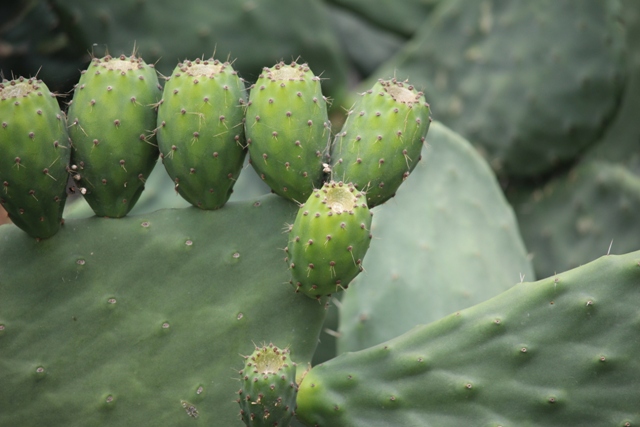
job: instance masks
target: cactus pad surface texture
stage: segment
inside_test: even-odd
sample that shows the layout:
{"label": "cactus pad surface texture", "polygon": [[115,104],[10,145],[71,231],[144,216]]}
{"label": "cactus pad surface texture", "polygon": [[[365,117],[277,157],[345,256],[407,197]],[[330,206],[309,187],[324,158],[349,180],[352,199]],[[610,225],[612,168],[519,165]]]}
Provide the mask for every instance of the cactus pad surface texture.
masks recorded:
{"label": "cactus pad surface texture", "polygon": [[233,202],[214,212],[193,208],[163,210],[116,220],[96,217],[68,220],[55,237],[37,242],[12,225],[0,226],[0,426],[192,426],[195,420],[205,425],[242,426],[237,402],[239,354],[251,354],[255,343],[272,342],[279,347],[289,347],[297,362],[305,366],[311,359],[325,314],[324,305],[292,291],[282,249],[288,240],[281,227],[294,219],[298,206],[272,194],[246,202]]}
{"label": "cactus pad surface texture", "polygon": [[383,205],[373,209],[372,233],[374,238],[363,262],[364,271],[357,277],[342,298],[338,344],[339,353],[367,348],[398,336],[416,325],[435,321],[450,313],[482,302],[508,289],[522,277],[526,280],[534,280],[533,270],[525,249],[513,211],[507,203],[491,169],[469,142],[439,122],[433,121],[427,136],[427,144],[423,148],[424,158],[401,187],[396,196]]}
{"label": "cactus pad surface texture", "polygon": [[618,256],[606,256],[578,268],[535,282],[522,283],[483,303],[449,315],[431,324],[419,326],[399,337],[363,351],[341,355],[312,369],[300,384],[297,417],[309,426],[439,426],[544,426],[591,425],[632,426],[640,423],[640,364],[637,332],[640,322],[637,308],[640,303],[640,251]]}

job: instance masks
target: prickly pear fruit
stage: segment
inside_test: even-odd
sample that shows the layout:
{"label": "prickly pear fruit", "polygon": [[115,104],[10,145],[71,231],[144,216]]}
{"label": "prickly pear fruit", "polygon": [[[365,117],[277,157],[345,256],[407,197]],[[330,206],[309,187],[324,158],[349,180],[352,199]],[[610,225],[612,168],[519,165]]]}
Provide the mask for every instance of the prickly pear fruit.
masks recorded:
{"label": "prickly pear fruit", "polygon": [[73,99],[68,112],[70,127],[69,131],[73,145],[71,162],[74,176],[87,202],[98,216],[117,217],[125,216],[135,204],[143,190],[145,181],[156,164],[158,153],[153,130],[156,126],[156,106],[161,96],[161,88],[154,68],[135,56],[127,57],[123,55],[118,58],[106,57],[93,59],[87,70],[83,71],[80,79],[75,88]]}
{"label": "prickly pear fruit", "polygon": [[287,249],[292,277],[291,283],[299,291],[313,298],[317,298],[347,288],[349,284],[362,270],[362,261],[368,249],[372,236],[370,232],[372,217],[363,194],[352,185],[334,181],[324,184],[321,189],[315,189],[305,204],[301,205],[295,220],[289,232],[289,241]]}
{"label": "prickly pear fruit", "polygon": [[314,75],[307,65],[294,63],[286,64],[281,62],[270,68],[265,68],[251,89],[246,113],[247,119],[245,126],[250,159],[254,169],[276,194],[299,203],[304,202],[315,188],[319,188],[322,184],[324,175],[323,158],[327,151],[330,139],[330,123],[328,119],[326,98],[322,95],[320,78]]}
{"label": "prickly pear fruit", "polygon": [[246,92],[243,82],[228,62],[223,63],[215,59],[197,60],[179,63],[165,85],[162,100],[158,108],[158,119],[157,140],[165,168],[174,181],[176,190],[183,198],[195,206],[205,209],[218,209],[228,201],[241,170],[246,153],[244,133],[244,114],[243,107],[246,102]]}
{"label": "prickly pear fruit", "polygon": [[240,413],[245,425],[251,427],[265,427],[269,426],[288,427],[295,412],[298,387],[296,383],[296,364],[291,361],[288,348],[282,349],[270,344],[260,347],[256,347],[253,353],[247,357],[244,369],[240,371],[242,387],[239,391],[238,402],[241,408]]}
{"label": "prickly pear fruit", "polygon": [[420,154],[430,123],[430,107],[426,102],[423,94],[407,83],[394,80],[380,80],[369,90],[365,92],[350,111],[341,131],[336,135],[332,147],[332,179],[353,182],[357,189],[366,192],[368,206],[372,208],[383,203],[395,195],[397,189],[413,170],[420,159]]}
{"label": "prickly pear fruit", "polygon": [[21,78],[0,83],[0,168],[0,203],[5,208],[14,224],[33,237],[44,238],[53,236],[60,229],[66,197],[67,171],[70,155],[68,136],[65,117],[54,96],[44,83],[34,78],[29,79]]}

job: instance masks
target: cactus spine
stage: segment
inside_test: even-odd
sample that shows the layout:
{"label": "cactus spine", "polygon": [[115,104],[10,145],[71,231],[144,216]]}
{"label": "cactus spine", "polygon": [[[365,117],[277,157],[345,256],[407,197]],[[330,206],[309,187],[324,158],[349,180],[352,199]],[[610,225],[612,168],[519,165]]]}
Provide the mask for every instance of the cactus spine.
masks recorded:
{"label": "cactus spine", "polygon": [[430,123],[430,109],[422,93],[415,90],[412,85],[394,80],[380,80],[369,90],[365,92],[350,111],[341,131],[336,135],[332,147],[332,179],[353,182],[356,188],[367,193],[367,203],[370,208],[383,203],[395,195],[396,190],[409,175],[421,158],[421,151]]}
{"label": "cactus spine", "polygon": [[98,216],[121,217],[127,214],[137,201],[144,188],[144,183],[156,163],[158,152],[153,131],[156,126],[156,106],[162,91],[154,68],[135,56],[127,57],[123,55],[118,58],[109,57],[95,58],[84,72],[75,88],[73,100],[68,112],[70,123],[70,135],[73,142],[72,164],[76,179],[86,200]]}
{"label": "cactus spine", "polygon": [[330,130],[326,101],[321,90],[320,78],[314,75],[306,64],[285,64],[281,62],[270,68],[265,68],[250,92],[247,110],[246,134],[252,166],[260,176],[271,188],[278,195],[300,203],[304,202],[315,188],[322,186],[324,174],[323,167],[323,157],[328,149]]}
{"label": "cactus spine", "polygon": [[305,204],[301,205],[290,231],[287,251],[292,277],[291,284],[299,291],[313,298],[318,298],[347,288],[349,284],[362,270],[362,260],[368,248],[372,237],[370,233],[372,216],[367,206],[364,194],[356,190],[352,184],[337,183],[332,181],[324,184],[321,189],[315,189]]}
{"label": "cactus spine", "polygon": [[176,191],[185,199],[195,206],[205,209],[218,209],[226,203],[230,196],[241,169],[246,154],[244,132],[244,115],[243,106],[247,102],[244,84],[230,64],[211,59],[203,61],[198,59],[178,64],[165,86],[161,103],[158,109],[158,121],[157,138],[164,166],[175,183]]}
{"label": "cactus spine", "polygon": [[291,361],[288,348],[282,349],[270,344],[260,347],[256,347],[253,353],[247,357],[244,369],[240,371],[242,387],[239,391],[238,403],[241,407],[240,414],[247,427],[288,427],[295,412],[297,392],[298,388],[295,380],[296,372],[296,364]]}
{"label": "cactus spine", "polygon": [[70,154],[65,116],[61,111],[55,97],[44,83],[34,78],[27,79],[21,77],[15,80],[3,81],[0,85],[0,177],[0,203],[7,211],[12,221],[32,237],[45,238],[53,236],[60,229],[66,197],[67,171]]}

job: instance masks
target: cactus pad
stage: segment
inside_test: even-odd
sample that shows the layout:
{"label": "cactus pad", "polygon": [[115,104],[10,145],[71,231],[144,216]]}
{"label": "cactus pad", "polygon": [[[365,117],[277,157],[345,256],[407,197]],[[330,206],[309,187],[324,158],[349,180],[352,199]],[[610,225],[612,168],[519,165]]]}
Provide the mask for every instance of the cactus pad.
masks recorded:
{"label": "cactus pad", "polygon": [[363,351],[344,354],[311,369],[299,386],[297,417],[309,426],[334,426],[371,427],[397,425],[447,426],[536,426],[599,425],[632,426],[640,423],[639,401],[640,361],[637,356],[640,347],[637,335],[640,319],[637,308],[640,304],[640,251],[621,256],[606,256],[584,266],[533,283],[521,283],[488,301],[455,313],[428,325],[419,326],[399,337]]}
{"label": "cactus pad", "polygon": [[70,155],[68,136],[65,117],[55,98],[44,83],[35,79],[21,78],[0,83],[0,123],[0,204],[5,208],[13,222],[32,237],[39,238],[51,237],[60,229],[66,197],[67,171]]}
{"label": "cactus pad", "polygon": [[0,410],[0,426],[94,426],[109,427],[162,426],[185,427],[196,425],[242,426],[237,403],[239,354],[251,354],[255,343],[272,342],[291,349],[298,363],[306,366],[314,351],[325,313],[324,305],[292,291],[282,249],[288,238],[280,232],[283,223],[293,221],[298,207],[276,195],[269,195],[248,201],[227,203],[221,210],[207,211],[191,207],[165,210],[113,220],[97,217],[69,220],[54,238],[35,242],[11,224],[0,226]]}

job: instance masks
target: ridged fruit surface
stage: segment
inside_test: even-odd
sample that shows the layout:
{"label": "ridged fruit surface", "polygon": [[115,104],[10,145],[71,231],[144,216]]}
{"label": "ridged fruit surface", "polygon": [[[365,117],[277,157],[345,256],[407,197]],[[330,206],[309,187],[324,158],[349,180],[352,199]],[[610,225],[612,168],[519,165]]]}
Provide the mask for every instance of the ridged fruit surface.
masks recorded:
{"label": "ridged fruit surface", "polygon": [[313,298],[319,298],[347,288],[349,284],[362,270],[362,261],[369,247],[372,236],[370,233],[372,216],[367,206],[364,194],[355,189],[353,185],[334,181],[324,184],[321,189],[315,189],[306,202],[300,206],[295,221],[290,230],[287,250],[292,278],[291,282],[297,290]]}
{"label": "ridged fruit surface", "polygon": [[157,118],[156,107],[161,97],[161,88],[154,68],[135,56],[127,57],[123,55],[119,57],[93,58],[87,70],[83,71],[80,79],[74,90],[73,100],[68,112],[70,135],[73,143],[72,166],[76,180],[85,198],[97,216],[118,217],[125,216],[135,204],[144,189],[144,184],[155,165],[159,154],[154,133]]}
{"label": "ridged fruit surface", "polygon": [[400,82],[395,80],[378,80],[371,89],[364,92],[349,112],[341,131],[337,133],[331,148],[332,179],[347,182],[353,182],[357,189],[366,193],[368,207],[372,208],[385,202],[393,196],[402,183],[406,180],[421,158],[421,152],[430,124],[430,109],[422,93],[406,82]]}
{"label": "ridged fruit surface", "polygon": [[327,110],[327,104],[322,92],[320,78],[314,75],[307,65],[294,63],[286,64],[281,62],[270,68],[265,68],[250,91],[246,115],[246,134],[251,162],[254,169],[276,194],[302,204],[309,196],[313,190],[322,186],[324,175],[323,165],[330,140],[330,126]]}
{"label": "ridged fruit surface", "polygon": [[228,201],[241,170],[246,153],[244,133],[244,106],[246,99],[244,83],[237,74],[230,63],[212,59],[206,60],[197,60],[179,63],[164,87],[163,97],[158,109],[157,140],[164,166],[174,182],[176,191],[193,205],[203,209],[218,209]]}
{"label": "ridged fruit surface", "polygon": [[57,100],[44,83],[33,78],[27,79],[21,77],[14,80],[0,82],[0,202],[13,222],[32,237],[39,238],[48,238],[57,233],[61,225],[63,211],[67,195],[66,186],[69,175],[67,171],[71,150],[66,125],[65,114],[60,110]]}
{"label": "ridged fruit surface", "polygon": [[288,427],[295,412],[297,391],[298,387],[296,381],[296,364],[291,360],[289,348],[279,348],[273,344],[257,346],[253,353],[245,358],[245,367],[239,372],[242,385],[239,394],[238,402],[241,408],[240,413],[242,419],[247,427]]}

